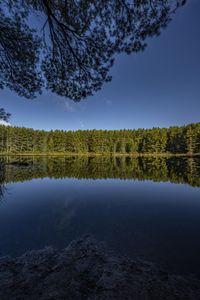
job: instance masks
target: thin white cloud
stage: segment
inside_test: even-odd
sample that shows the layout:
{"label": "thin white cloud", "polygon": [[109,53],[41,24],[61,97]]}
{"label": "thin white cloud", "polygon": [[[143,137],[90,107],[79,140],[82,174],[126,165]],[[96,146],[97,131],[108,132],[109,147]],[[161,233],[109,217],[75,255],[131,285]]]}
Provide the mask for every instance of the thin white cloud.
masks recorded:
{"label": "thin white cloud", "polygon": [[72,103],[72,101],[70,100],[65,100],[64,105],[65,105],[65,109],[69,112],[71,113],[76,111],[76,109],[74,105],[76,104]]}
{"label": "thin white cloud", "polygon": [[111,106],[112,105],[112,101],[108,99],[107,101],[106,99],[106,105]]}
{"label": "thin white cloud", "polygon": [[85,125],[83,121],[80,121],[80,126],[82,129],[86,126]]}
{"label": "thin white cloud", "polygon": [[8,126],[12,126],[11,125],[10,123],[3,120],[0,120],[0,125]]}

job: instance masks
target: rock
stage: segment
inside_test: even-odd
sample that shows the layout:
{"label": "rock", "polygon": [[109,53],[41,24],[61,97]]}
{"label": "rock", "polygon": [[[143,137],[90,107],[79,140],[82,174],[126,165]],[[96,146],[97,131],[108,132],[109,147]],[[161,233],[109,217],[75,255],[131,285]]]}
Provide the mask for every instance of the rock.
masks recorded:
{"label": "rock", "polygon": [[0,300],[64,300],[130,300],[155,300],[159,299],[164,300],[200,300],[200,282],[195,279],[190,279],[171,275],[159,269],[151,263],[137,260],[134,261],[128,258],[118,257],[114,257],[106,248],[103,244],[99,243],[89,236],[87,236],[74,241],[65,249],[59,250],[49,247],[42,250],[28,252],[17,258],[4,257],[0,259]]}

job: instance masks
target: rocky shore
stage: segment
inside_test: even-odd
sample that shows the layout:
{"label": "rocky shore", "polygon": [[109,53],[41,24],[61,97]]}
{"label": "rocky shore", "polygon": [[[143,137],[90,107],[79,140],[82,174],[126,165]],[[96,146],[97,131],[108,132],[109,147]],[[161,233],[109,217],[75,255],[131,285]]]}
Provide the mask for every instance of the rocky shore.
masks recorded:
{"label": "rocky shore", "polygon": [[74,300],[158,300],[200,300],[200,282],[195,279],[171,275],[161,270],[151,263],[137,260],[132,260],[125,257],[116,257],[104,247],[104,245],[87,236],[74,241],[65,249],[59,250],[49,247],[42,250],[28,252],[21,256],[16,258],[4,257],[0,258],[0,299],[5,300]]}

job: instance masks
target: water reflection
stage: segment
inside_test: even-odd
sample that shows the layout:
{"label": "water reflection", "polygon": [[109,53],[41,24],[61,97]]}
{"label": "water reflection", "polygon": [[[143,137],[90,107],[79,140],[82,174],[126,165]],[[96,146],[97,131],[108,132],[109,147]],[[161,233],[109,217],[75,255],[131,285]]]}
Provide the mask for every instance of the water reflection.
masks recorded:
{"label": "water reflection", "polygon": [[63,178],[94,179],[105,179],[109,178],[126,179],[151,180],[159,182],[164,182],[169,181],[173,183],[185,183],[195,187],[200,187],[200,158],[198,157],[148,157],[139,157],[135,158],[127,157],[89,157],[84,156],[80,157],[0,157],[1,163],[5,164],[1,172],[4,175],[2,181],[7,182],[5,183],[29,180],[33,178],[42,178],[46,177],[53,178]]}
{"label": "water reflection", "polygon": [[[101,241],[105,241],[111,249],[134,258],[139,257],[158,263],[173,272],[180,273],[194,273],[200,277],[200,242],[199,238],[200,226],[200,162],[198,158],[158,158],[102,157],[7,157],[3,157],[1,168],[1,182],[2,198],[4,191],[3,185],[7,186],[6,200],[0,204],[0,255],[19,255],[28,250],[44,248],[48,244],[62,249],[72,240],[86,234],[91,234]],[[183,184],[172,184],[170,182]]]}
{"label": "water reflection", "polygon": [[2,198],[3,198],[5,190],[4,181],[5,183],[5,167],[4,165],[0,163],[0,202]]}

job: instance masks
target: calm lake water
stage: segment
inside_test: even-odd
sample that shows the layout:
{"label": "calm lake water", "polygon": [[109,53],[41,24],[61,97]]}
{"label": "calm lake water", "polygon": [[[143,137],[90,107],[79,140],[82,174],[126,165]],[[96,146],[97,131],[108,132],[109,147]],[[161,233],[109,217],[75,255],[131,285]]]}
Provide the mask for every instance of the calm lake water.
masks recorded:
{"label": "calm lake water", "polygon": [[116,158],[108,157],[59,157],[23,158],[17,157],[7,158],[0,158],[0,255],[19,255],[28,250],[37,249],[50,245],[60,248],[67,246],[70,241],[85,234],[91,234],[101,241],[106,241],[107,245],[117,253],[127,255],[133,258],[138,257],[158,263],[171,272],[182,274],[192,273],[200,277],[200,158],[137,158],[133,159],[129,157]]}

